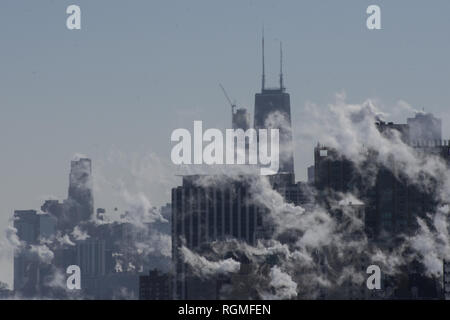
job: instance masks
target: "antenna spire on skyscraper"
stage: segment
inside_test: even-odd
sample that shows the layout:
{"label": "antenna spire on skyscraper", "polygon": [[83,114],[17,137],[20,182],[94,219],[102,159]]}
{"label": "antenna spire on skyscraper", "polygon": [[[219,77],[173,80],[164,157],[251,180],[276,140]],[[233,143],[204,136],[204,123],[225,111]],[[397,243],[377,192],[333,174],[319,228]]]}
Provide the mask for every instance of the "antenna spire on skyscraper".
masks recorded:
{"label": "antenna spire on skyscraper", "polygon": [[280,90],[284,90],[283,79],[283,52],[282,43],[280,40]]}
{"label": "antenna spire on skyscraper", "polygon": [[264,34],[264,26],[263,24],[262,31],[262,91],[264,91],[265,87],[265,55]]}

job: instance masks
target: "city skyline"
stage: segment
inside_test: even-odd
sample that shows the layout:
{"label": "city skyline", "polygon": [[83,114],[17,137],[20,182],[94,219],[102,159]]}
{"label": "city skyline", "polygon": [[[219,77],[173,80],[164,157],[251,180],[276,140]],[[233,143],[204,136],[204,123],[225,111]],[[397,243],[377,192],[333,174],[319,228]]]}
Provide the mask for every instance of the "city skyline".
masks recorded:
{"label": "city skyline", "polygon": [[[449,137],[449,116],[445,111],[446,92],[444,88],[448,67],[444,59],[428,62],[432,68],[428,72],[435,72],[440,60],[441,82],[432,88],[425,86],[430,82],[422,80],[422,90],[413,89],[412,75],[424,77],[425,62],[415,64],[419,51],[402,62],[400,57],[411,48],[404,44],[395,47],[392,42],[401,32],[385,36],[390,40],[381,40],[379,35],[373,35],[364,30],[364,14],[350,20],[357,26],[350,33],[368,45],[374,51],[363,59],[352,55],[361,69],[372,63],[377,55],[383,58],[386,66],[377,72],[369,68],[366,74],[350,65],[351,73],[367,81],[355,81],[351,75],[343,80],[338,75],[352,59],[344,57],[352,47],[338,51],[334,61],[328,59],[320,67],[316,61],[311,67],[305,58],[297,60],[303,53],[311,60],[313,52],[328,56],[320,50],[336,45],[336,40],[328,45],[318,42],[316,48],[305,46],[306,31],[301,30],[303,46],[294,34],[285,32],[286,22],[282,27],[262,17],[272,9],[281,14],[283,8],[267,2],[260,7],[260,19],[255,17],[250,24],[242,24],[254,5],[248,1],[238,22],[246,27],[244,35],[238,37],[233,25],[223,24],[224,39],[215,43],[217,52],[210,47],[208,56],[189,67],[189,57],[172,54],[163,64],[166,68],[175,66],[172,76],[164,74],[165,69],[146,62],[145,53],[163,52],[162,47],[145,45],[137,39],[128,40],[140,49],[138,62],[128,64],[126,58],[115,60],[123,52],[105,49],[94,52],[95,62],[106,60],[95,69],[98,91],[92,89],[93,83],[83,84],[90,70],[75,71],[75,79],[65,78],[61,71],[52,68],[43,45],[39,52],[43,57],[21,56],[26,62],[12,82],[31,75],[37,78],[24,83],[26,92],[32,92],[36,105],[47,111],[41,115],[25,98],[15,100],[12,94],[20,95],[13,90],[0,101],[5,108],[6,120],[0,123],[5,131],[0,140],[7,156],[2,174],[6,181],[13,181],[9,191],[3,184],[2,214],[0,224],[5,226],[14,209],[38,208],[41,202],[55,192],[58,199],[64,199],[67,179],[65,165],[76,152],[86,153],[98,167],[98,181],[94,177],[96,200],[95,207],[119,208],[124,212],[131,203],[123,195],[123,191],[146,195],[156,207],[169,201],[170,188],[179,184],[180,179],[171,175],[171,170],[166,165],[170,158],[169,130],[204,118],[211,127],[231,128],[231,112],[220,91],[219,82],[223,82],[233,97],[253,115],[253,93],[258,92],[260,68],[258,44],[261,26],[264,22],[270,45],[266,52],[272,55],[269,65],[268,82],[271,87],[277,78],[277,67],[278,37],[283,36],[286,60],[285,65],[286,83],[293,102],[292,109],[295,149],[294,159],[298,180],[306,181],[306,168],[313,163],[313,149],[317,141],[310,139],[302,126],[311,101],[323,105],[333,102],[335,93],[347,92],[350,101],[361,103],[371,97],[384,109],[392,112],[385,120],[406,123],[406,117],[414,117],[414,110],[430,111],[443,121],[443,137]],[[105,34],[103,45],[114,45],[114,39],[105,26],[92,19],[75,39],[63,31],[51,31],[50,35],[60,37],[67,47],[57,48],[62,57],[65,48],[73,49],[67,60],[76,66],[83,65],[90,60],[78,46],[91,44]],[[381,76],[389,67],[391,62],[406,71],[402,77],[409,85],[404,83],[395,94]],[[129,20],[121,34],[131,33],[137,28],[145,34],[144,22],[133,22]],[[123,88],[130,77],[139,86],[120,94],[110,94],[111,88]],[[80,2],[86,9],[87,17],[101,12],[100,6]],[[450,51],[448,45],[428,39],[429,43],[443,49],[438,53],[443,57]],[[57,9],[45,2],[43,7],[30,5],[31,17],[46,8]],[[393,54],[397,59],[390,60],[376,44],[395,49]],[[394,27],[392,13],[385,16],[383,32]],[[218,62],[236,67],[233,71],[228,67],[212,71],[205,70]],[[67,84],[51,91],[47,87],[59,79],[67,79]],[[193,57],[202,50],[184,40],[179,45],[187,45]],[[400,12],[401,5],[389,5],[381,0],[382,9]],[[332,38],[337,34],[322,26],[317,33]],[[202,70],[194,84],[187,79],[195,71],[194,65]],[[166,43],[158,36],[166,51],[172,48],[175,53],[179,47],[173,43]],[[165,104],[164,97],[170,97],[169,87],[180,96],[180,100],[171,98]],[[424,34],[434,31],[432,24],[424,28],[415,27]],[[175,21],[169,21],[170,33],[180,29]],[[187,12],[179,12],[181,17],[188,17],[192,9],[190,5],[184,8]],[[230,50],[234,41],[247,50]],[[32,37],[34,33],[18,27],[22,35]],[[1,261],[2,270],[6,270],[10,257]],[[323,83],[315,70],[326,79],[327,74],[335,75]],[[317,16],[321,11],[310,4],[306,4]],[[0,281],[9,282],[10,276],[1,273]],[[7,89],[6,76],[13,75],[10,69],[1,82]],[[338,19],[326,10],[328,22]],[[7,2],[8,9],[19,11],[19,7]],[[120,17],[114,5],[106,9]],[[343,61],[341,68],[330,66],[338,60]],[[80,96],[71,94],[77,87],[81,88]],[[21,113],[29,111],[30,119],[22,118]],[[200,25],[194,25],[190,31],[203,30]],[[190,37],[199,45],[202,37]],[[109,66],[116,66],[121,77],[114,77],[117,71]],[[29,147],[28,152],[19,150],[19,146]],[[54,63],[65,66],[62,58]],[[53,41],[47,36],[45,42],[49,45]],[[364,8],[367,3],[361,3],[355,7]],[[13,161],[14,157],[21,157],[20,163]],[[155,95],[147,93],[151,83],[151,93],[160,92]],[[341,32],[349,31],[346,23]],[[24,125],[13,126],[23,119]],[[162,6],[160,10],[168,12],[169,8]],[[247,60],[243,66],[235,62]],[[154,60],[162,59],[161,55],[155,55]],[[11,59],[13,49],[7,53]],[[300,9],[296,4],[286,3]],[[220,120],[216,112],[221,111]],[[28,46],[21,43],[21,49]],[[347,38],[344,43],[351,44]]]}
{"label": "city skyline", "polygon": [[[113,223],[118,223],[125,226],[132,220],[131,227],[135,223],[141,224],[145,221],[145,213],[133,211],[121,214],[121,218],[118,220],[109,220],[112,216],[108,215],[106,211],[102,208],[97,209],[94,217],[94,213],[91,182],[92,181],[91,160],[86,158],[79,158],[71,161],[71,168],[70,173],[68,199],[61,202],[53,200],[47,200],[41,207],[42,213],[38,214],[38,210],[18,210],[14,212],[15,220],[14,225],[18,232],[19,239],[29,244],[33,244],[38,247],[40,246],[39,237],[44,236],[49,240],[56,235],[57,236],[56,241],[65,241],[65,245],[69,244],[69,248],[73,245],[70,240],[73,236],[76,241],[76,248],[78,252],[82,251],[83,246],[87,248],[95,244],[97,240],[95,239],[102,239],[99,245],[104,246],[108,243],[114,243],[114,235],[106,233],[100,229],[96,232],[96,227],[87,231],[85,229],[81,229],[78,227],[84,228],[86,222],[91,221],[105,221],[106,225]],[[135,287],[133,292],[129,292],[121,298],[131,298],[136,299],[138,296],[144,299],[154,299],[150,297],[155,297],[155,299],[172,299],[172,294],[169,289],[170,287],[168,284],[171,280],[170,276],[166,273],[159,274],[160,271],[156,269],[144,269],[140,271],[140,281],[144,281],[144,287],[140,286],[139,293]],[[279,173],[281,180],[275,175],[269,178],[275,189],[278,192],[284,197],[286,202],[301,206],[310,204],[312,200],[306,193],[304,189],[306,185],[299,184],[299,185],[294,184],[294,177],[287,173]],[[208,179],[201,181],[205,176],[191,175],[183,176],[183,185],[172,190],[172,198],[173,208],[177,208],[172,213],[174,219],[180,213],[183,211],[176,213],[184,208],[184,204],[179,203],[180,200],[184,202],[186,201],[186,207],[195,197],[185,199],[181,198],[177,200],[177,197],[185,197],[184,188],[195,188],[190,192],[195,192],[196,184],[200,181],[199,186],[203,185],[210,188],[209,190],[213,190],[216,186],[215,177],[211,175],[211,179],[208,183]],[[408,122],[415,126],[409,128],[410,124],[398,124],[382,122],[377,122],[376,125],[380,128],[381,132],[385,131],[388,132],[390,128],[394,128],[400,132],[409,133],[409,129],[415,127],[415,133],[420,132],[426,135],[431,132],[435,132],[434,130],[420,130],[420,126],[423,128],[433,129],[432,125],[429,121],[421,122],[416,125],[412,120],[423,121],[423,117],[420,113],[419,116],[414,119],[408,119]],[[426,140],[421,139],[413,140],[410,145],[414,148],[423,148],[425,151],[427,148],[444,147],[443,152],[444,150],[443,156],[446,157],[450,152],[450,140],[443,140],[439,139],[440,135],[440,130],[436,130],[437,134],[436,139]],[[242,229],[229,229],[226,231],[228,227],[219,227],[219,232],[232,233],[234,238],[239,239],[237,235],[242,233],[245,240],[255,246],[257,238],[261,237],[261,224],[257,229],[253,229],[247,225],[246,230],[251,233],[245,237],[246,232]],[[326,182],[322,178],[321,165],[316,162],[316,170],[320,170],[315,172],[316,181],[313,181],[311,186],[314,185],[321,191],[331,188],[337,191],[348,192],[351,190],[346,188],[346,184],[338,185],[342,183],[336,180],[332,181],[339,184],[334,186],[333,185],[325,186]],[[230,179],[230,183],[233,184],[241,185],[238,190],[246,190],[245,184],[249,183],[252,184],[251,179],[257,179],[258,174],[252,178],[252,174],[246,174],[250,180],[246,181],[246,179],[241,181],[241,178],[232,176],[226,177],[225,175],[222,179]],[[327,150],[326,146],[320,146],[318,145],[315,150],[315,160],[319,157],[326,161],[328,155],[330,157],[331,161],[341,161],[329,152],[335,152],[328,149],[327,155],[321,153],[323,150]],[[15,281],[20,280],[19,284],[15,284],[16,292],[15,294],[19,294],[23,291],[16,289],[20,287],[24,277],[27,278],[27,271],[17,271],[17,276]],[[99,267],[94,260],[82,260],[83,270],[93,268],[95,269]],[[256,208],[250,209],[246,209],[242,208],[242,212],[246,211],[248,216],[253,218],[247,218],[247,221],[256,221],[262,218],[257,219],[253,216]],[[25,249],[23,248],[18,251],[19,255],[18,262],[15,260],[14,264],[18,263],[19,270],[23,270],[21,259],[27,258],[20,252]],[[228,219],[236,220],[238,216],[236,209],[230,209],[230,218],[223,217],[224,221]],[[26,227],[27,224],[31,226],[36,224],[40,226],[38,233],[29,233],[29,227]],[[195,296],[192,296],[193,292],[190,292],[188,296],[178,295],[178,293],[172,293],[177,297],[185,297],[182,299],[191,299]],[[124,279],[129,282],[133,279],[134,275],[128,275],[124,273]],[[45,268],[41,271],[47,277],[53,273]],[[39,258],[39,260],[46,261],[48,257],[45,252],[42,252],[43,256]],[[87,298],[90,296],[84,291],[84,293],[78,297],[81,298]],[[150,277],[141,275],[145,274],[145,270],[150,270]],[[342,179],[350,179],[352,176],[347,173]],[[127,282],[121,282],[119,281],[115,284],[120,285],[126,285]],[[161,213],[166,217],[167,213],[162,213],[166,210],[163,206]],[[22,296],[15,296],[24,298],[31,297],[26,294]],[[243,199],[238,201],[241,205],[246,202]],[[138,214],[144,214],[144,216],[133,217],[133,215]],[[83,289],[90,283],[84,281]],[[62,261],[57,260],[58,265],[56,266],[60,267]],[[404,135],[405,142],[409,140],[408,136]],[[66,238],[65,233],[70,234],[70,238]],[[110,287],[111,292],[115,292],[114,287]],[[113,281],[114,277],[110,276],[109,281]],[[355,198],[355,205],[360,206]],[[165,269],[164,265],[160,265],[159,268]],[[248,277],[245,272],[241,277]],[[224,192],[219,189],[214,192]],[[220,207],[220,202],[214,205]],[[136,208],[138,211],[146,208]],[[207,230],[208,235],[212,230]],[[325,173],[325,175],[329,175],[332,173]],[[151,232],[157,231],[159,229],[155,229]],[[155,244],[147,243],[147,245],[153,245]],[[57,234],[55,230],[60,230]],[[61,230],[63,234],[58,234]],[[172,235],[172,237],[176,236],[176,233]],[[58,238],[62,236],[64,234],[64,238]],[[148,293],[143,294],[143,290]],[[281,186],[276,187],[277,183]],[[51,297],[43,295],[42,297]],[[102,296],[103,299],[108,296]],[[224,183],[222,180],[219,184]],[[210,198],[206,195],[206,199]],[[149,226],[153,226],[151,222]],[[43,248],[47,250],[47,246]],[[39,256],[41,256],[41,252],[39,252]],[[152,281],[156,281],[153,285]],[[92,291],[88,291],[92,295]],[[157,294],[161,291],[161,295]],[[196,298],[193,299],[198,299],[201,295]],[[93,296],[98,298],[101,296]],[[245,295],[241,297],[245,299]],[[45,285],[45,282],[40,286]],[[200,196],[202,192],[197,195]],[[43,242],[49,244],[50,242]],[[93,235],[94,238],[90,239]],[[276,189],[280,187],[282,189]],[[60,296],[62,299],[64,296]],[[192,239],[187,242],[192,241]]]}
{"label": "city skyline", "polygon": [[[80,155],[72,161],[69,179],[68,198],[61,202],[52,199],[48,200],[41,206],[42,214],[37,214],[36,210],[15,210],[14,215],[14,226],[17,231],[18,240],[25,241],[24,244],[31,244],[31,250],[28,254],[27,249],[20,243],[14,263],[15,272],[14,283],[15,294],[22,294],[24,298],[35,296],[33,287],[38,286],[37,292],[44,297],[56,294],[53,287],[47,288],[45,280],[54,276],[54,271],[47,266],[48,261],[55,256],[56,261],[52,268],[63,268],[67,264],[71,264],[74,258],[68,258],[74,254],[70,246],[75,246],[77,254],[77,263],[83,266],[83,279],[87,276],[89,280],[83,280],[83,288],[88,287],[80,297],[104,298],[109,297],[92,287],[89,281],[111,281],[131,291],[121,298],[154,297],[169,299],[168,293],[170,287],[177,288],[182,281],[175,277],[178,272],[180,263],[176,261],[185,255],[185,250],[197,250],[199,245],[205,240],[224,239],[229,236],[239,240],[242,234],[242,240],[254,246],[258,242],[270,236],[272,227],[264,223],[265,205],[257,204],[255,208],[250,208],[244,203],[257,200],[251,191],[256,181],[260,180],[257,175],[247,173],[240,177],[232,175],[218,179],[213,175],[194,175],[190,174],[183,176],[183,185],[172,189],[172,219],[176,225],[172,227],[172,240],[179,244],[172,245],[172,254],[175,272],[173,285],[169,285],[171,277],[154,271],[150,271],[150,276],[142,276],[146,269],[140,269],[138,274],[133,274],[136,266],[122,274],[123,260],[120,264],[120,272],[117,271],[117,260],[115,268],[111,263],[115,256],[107,257],[115,250],[121,250],[121,242],[128,241],[123,232],[129,228],[136,228],[135,223],[142,226],[149,221],[148,230],[144,232],[142,240],[147,241],[146,246],[153,246],[152,239],[148,237],[147,232],[159,232],[157,228],[152,231],[152,222],[159,214],[149,220],[145,220],[148,214],[155,215],[152,211],[157,209],[146,206],[134,208],[131,212],[120,213],[120,219],[116,221],[102,208],[97,209],[94,216],[93,176],[91,160]],[[339,146],[335,149],[325,145],[318,144],[314,151],[314,172],[312,181],[308,176],[308,186],[303,182],[296,182],[293,165],[267,178],[274,191],[281,195],[287,203],[291,203],[301,210],[303,206],[317,205],[322,206],[329,201],[333,201],[328,192],[343,192],[344,198],[350,193],[352,197],[364,196],[364,189],[371,188],[370,183],[366,184],[359,180],[361,174],[354,168],[360,165],[357,159],[352,159],[350,154],[342,153]],[[369,104],[357,107],[361,109],[350,108],[348,117],[357,128],[359,121],[372,121],[366,124],[374,126],[381,136],[375,139],[387,139],[384,143],[390,143],[403,145],[424,152],[428,157],[430,153],[441,153],[443,160],[448,162],[447,158],[450,153],[450,140],[442,140],[442,121],[431,114],[417,113],[415,117],[406,119],[406,123],[383,122]],[[255,93],[255,126],[262,128],[278,126],[281,131],[291,132],[290,121],[289,97],[280,80],[280,87],[276,89],[265,89],[264,84],[260,93]],[[369,239],[377,239],[383,242],[385,237],[379,232],[385,229],[389,232],[400,227],[407,235],[416,223],[411,217],[401,216],[392,216],[397,224],[393,226],[391,221],[384,221],[385,212],[395,209],[389,205],[380,211],[378,201],[386,204],[388,193],[376,200],[369,194],[368,203],[356,204],[360,201],[355,198],[355,205],[350,202],[348,210],[352,211],[356,209],[355,213],[359,220],[377,207],[377,213],[367,220],[362,220],[365,224],[365,229],[369,230]],[[209,210],[208,217],[216,222],[222,220],[220,224],[205,226],[200,225],[189,231],[188,227],[179,227],[186,224],[192,226],[192,217],[198,214],[202,215],[202,209],[197,213],[195,208],[202,207],[204,202],[216,207],[213,211]],[[201,290],[194,277],[181,287],[182,291],[174,291],[172,297],[186,299],[203,299],[201,294],[206,288]],[[376,180],[386,184],[384,188],[392,187],[388,181],[394,177],[389,164],[383,162],[381,158],[375,161],[377,167],[381,165],[379,171],[383,172],[385,165],[387,170],[383,175],[390,174],[388,179],[378,172]],[[416,200],[424,197],[427,207],[434,202],[433,198],[440,195],[433,195],[429,198],[428,192],[422,195],[421,184],[414,182],[411,191]],[[283,141],[281,143],[288,152],[280,157],[280,161],[292,159],[289,151],[291,140]],[[117,223],[120,229],[125,228],[118,234],[111,230],[102,230],[101,225],[107,225]],[[368,145],[359,143],[355,146],[362,151],[367,148],[370,153],[372,141],[367,140]],[[253,268],[250,263],[249,268],[241,266],[242,277],[252,277],[251,273],[244,275]],[[47,245],[51,244],[50,248],[54,245],[54,240],[70,247],[66,249],[56,247],[50,250]],[[38,280],[30,288],[30,274],[36,273],[35,279],[45,279],[42,283]],[[229,196],[235,204],[226,209],[227,205],[219,199],[224,199]],[[134,283],[138,276],[144,281],[138,292]],[[394,183],[394,190],[405,184],[401,178],[395,178],[400,180]],[[220,185],[224,183],[223,179],[231,179],[229,185],[224,189]],[[221,287],[219,283],[206,285],[219,291]],[[310,188],[317,188],[318,195],[313,196],[314,192],[308,195]],[[348,297],[361,297],[361,293],[354,292]],[[88,258],[87,252],[95,252],[95,258]],[[326,297],[332,293],[324,292],[318,295]],[[429,291],[425,297],[433,297],[433,291]],[[274,114],[280,117],[274,124],[273,119]],[[406,160],[404,155],[399,157],[400,163]],[[38,262],[32,257],[38,252]],[[379,217],[383,217],[380,230],[379,222]],[[182,275],[181,279],[185,278],[185,271],[180,271]],[[357,234],[362,231],[357,229],[351,232]],[[204,199],[197,204],[193,204],[200,198]],[[237,191],[237,199],[231,196]],[[46,239],[43,246],[42,239],[43,234]],[[207,297],[215,297],[212,291]],[[206,227],[204,234],[197,230],[201,230]],[[164,294],[158,295],[159,290],[163,290]],[[393,198],[403,196],[401,192]],[[413,207],[419,207],[420,200]],[[446,192],[436,188],[436,192]],[[188,252],[188,257],[196,253]],[[64,298],[64,290],[59,297]],[[361,111],[367,114],[358,116]],[[329,208],[332,215],[335,209]],[[204,218],[196,217],[199,222]],[[269,208],[269,217],[273,214]],[[426,184],[428,189],[434,187]],[[429,158],[434,162],[438,159]],[[142,233],[137,227],[136,232]],[[207,195],[213,190],[213,195]],[[319,194],[325,191],[323,197]],[[418,215],[413,210],[412,215]],[[186,235],[186,245],[183,240]],[[196,268],[194,263],[190,268]],[[116,273],[110,273],[114,268]],[[182,294],[185,289],[188,294]],[[436,210],[429,207],[431,212]],[[230,111],[234,115],[235,109]],[[128,244],[134,246],[133,241]],[[154,288],[152,281],[156,281]],[[116,289],[111,287],[112,293]],[[93,273],[91,270],[100,270]],[[37,230],[30,233],[33,228]],[[429,174],[435,175],[436,171]],[[406,188],[411,188],[407,183]],[[72,236],[75,243],[71,242]],[[108,267],[104,268],[107,261]],[[34,267],[37,262],[39,267]],[[282,104],[287,101],[287,105]],[[41,267],[41,258],[43,263]],[[216,299],[220,298],[219,294]]]}

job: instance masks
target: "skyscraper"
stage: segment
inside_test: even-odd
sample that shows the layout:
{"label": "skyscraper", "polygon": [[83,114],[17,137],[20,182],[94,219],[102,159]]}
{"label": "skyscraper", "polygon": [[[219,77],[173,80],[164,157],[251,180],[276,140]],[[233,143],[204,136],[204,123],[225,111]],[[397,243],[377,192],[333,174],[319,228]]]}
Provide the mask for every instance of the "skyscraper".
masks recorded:
{"label": "skyscraper", "polygon": [[254,125],[255,129],[278,129],[280,137],[280,165],[278,173],[294,175],[293,147],[292,136],[290,97],[286,92],[283,81],[283,72],[282,65],[283,61],[282,48],[280,43],[280,64],[279,87],[275,88],[266,88],[265,83],[264,37],[263,34],[262,43],[262,85],[261,92],[255,94]]}
{"label": "skyscraper", "polygon": [[93,213],[93,201],[92,178],[92,173],[91,160],[87,158],[80,158],[71,162],[71,169],[69,179],[68,201],[75,210],[74,210],[76,222],[87,221],[90,219]]}
{"label": "skyscraper", "polygon": [[73,228],[83,222],[88,222],[91,218],[94,212],[94,206],[92,180],[92,176],[91,159],[85,158],[82,158],[71,161],[71,168],[69,178],[68,198],[63,201],[62,203],[56,200],[48,200],[42,205],[41,210],[52,215],[57,218],[58,230],[69,232],[73,231]]}
{"label": "skyscraper", "polygon": [[14,291],[19,294],[28,297],[34,296],[43,293],[42,290],[45,286],[46,277],[50,274],[49,269],[50,266],[39,257],[37,246],[40,246],[40,239],[48,238],[54,235],[56,222],[54,218],[47,214],[39,214],[34,210],[16,210],[14,213],[14,228],[16,228],[19,240],[23,242],[24,246],[15,252],[14,259]]}
{"label": "skyscraper", "polygon": [[[251,244],[255,244],[257,239],[262,233],[262,211],[250,201],[249,188],[244,179],[241,181],[237,181],[230,177],[222,176],[194,176],[183,176],[183,185],[172,189],[172,257],[175,274],[173,287],[176,299],[216,299],[216,288],[210,289],[217,284],[214,278],[211,282],[205,282],[191,276],[188,267],[184,261],[181,251],[182,245],[195,252],[200,250],[203,245],[215,240],[223,240],[229,238],[239,239]],[[208,185],[201,179],[206,179],[217,181],[216,185]]]}
{"label": "skyscraper", "polygon": [[410,129],[409,128],[410,141],[414,142],[427,141],[440,141],[442,138],[442,120],[438,118],[434,117],[434,115],[430,113],[417,112],[414,118],[408,118],[407,123]]}

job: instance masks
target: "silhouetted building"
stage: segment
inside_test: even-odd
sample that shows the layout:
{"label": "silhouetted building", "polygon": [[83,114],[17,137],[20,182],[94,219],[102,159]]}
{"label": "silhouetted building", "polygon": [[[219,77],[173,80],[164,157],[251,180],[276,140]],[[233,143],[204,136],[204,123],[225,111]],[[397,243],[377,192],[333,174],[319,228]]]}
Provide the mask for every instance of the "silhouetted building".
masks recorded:
{"label": "silhouetted building", "polygon": [[317,190],[326,192],[331,190],[344,193],[351,192],[361,185],[361,179],[357,172],[354,163],[350,160],[342,156],[337,150],[318,144],[314,150],[314,184]]}
{"label": "silhouetted building", "polygon": [[[423,179],[430,179],[426,190],[403,175],[392,154],[382,165],[375,161],[378,150],[364,150],[362,145],[360,151],[368,153],[366,162],[356,166],[354,162],[342,155],[336,150],[319,145],[314,149],[315,164],[314,175],[319,201],[329,201],[333,192],[345,193],[350,192],[357,195],[365,204],[365,229],[369,239],[386,250],[392,250],[402,242],[402,235],[413,235],[418,227],[417,218],[427,219],[428,214],[435,211],[438,204],[434,196],[437,189],[436,181],[424,174]],[[439,297],[438,283],[432,279],[423,276],[420,264],[415,263],[408,266],[403,274],[386,280],[385,288],[391,290],[391,294],[386,293],[385,297],[396,298],[410,298],[431,299]],[[436,155],[448,163],[450,162],[450,147],[448,141],[410,141],[410,124],[397,124],[378,121],[376,125],[380,132],[388,139],[400,138],[404,142],[414,148],[418,155]]]}
{"label": "silhouetted building", "polygon": [[431,113],[417,112],[414,118],[408,118],[407,123],[409,126],[409,138],[411,142],[419,142],[442,141],[442,120],[433,116]]}
{"label": "silhouetted building", "polygon": [[40,239],[49,238],[55,234],[55,222],[54,218],[47,214],[39,214],[34,210],[18,210],[14,212],[14,226],[17,230],[18,239],[23,242],[23,247],[15,251],[14,258],[14,291],[19,294],[26,297],[30,297],[42,294],[45,294],[44,289],[47,279],[50,274],[50,265],[51,261],[43,261],[40,256],[39,247],[40,243]]}
{"label": "silhouetted building", "polygon": [[148,275],[144,275],[139,277],[139,300],[172,300],[171,283],[171,276],[167,273],[163,273],[155,269],[150,271]]}
{"label": "silhouetted building", "polygon": [[232,128],[235,129],[241,129],[245,131],[250,128],[250,121],[247,109],[243,108],[236,108],[238,109],[233,109],[232,114]]}
{"label": "silhouetted building", "polygon": [[315,167],[314,165],[307,167],[307,182],[312,185],[315,183]]}
{"label": "silhouetted building", "polygon": [[68,197],[67,201],[69,202],[71,219],[75,225],[83,221],[89,221],[94,213],[93,205],[92,175],[91,160],[86,158],[80,158],[82,159],[75,160],[71,162],[71,167],[69,183]]}
{"label": "silhouetted building", "polygon": [[275,175],[267,176],[271,184],[272,188],[280,194],[284,199],[288,203],[290,203],[296,206],[302,205],[303,206],[313,203],[315,200],[314,190],[311,186],[304,182],[297,182],[291,181],[292,175],[288,174],[279,174]]}
{"label": "silhouetted building", "polygon": [[90,277],[96,277],[105,275],[107,273],[106,256],[106,245],[105,240],[101,239],[88,239],[81,241],[77,241],[76,246],[76,264],[80,267],[82,274],[82,279],[86,279],[86,280]]}
{"label": "silhouetted building", "polygon": [[394,135],[398,134],[402,142],[407,143],[409,143],[410,133],[410,128],[408,124],[398,124],[391,122],[389,122],[379,121],[375,123],[377,127],[381,134],[385,136],[386,138],[391,139],[395,138]]}
{"label": "silhouetted building", "polygon": [[[188,268],[184,261],[180,250],[183,245],[194,251],[200,250],[203,244],[216,240],[231,238],[239,239],[250,244],[255,244],[257,238],[262,235],[262,223],[261,210],[250,202],[249,188],[244,179],[238,181],[226,176],[184,176],[182,186],[172,189],[172,259],[175,270],[174,287],[175,299],[216,299],[216,296],[206,295],[204,291],[196,289],[202,284],[194,277],[190,277]],[[201,179],[213,180],[217,183],[206,186]]]}
{"label": "silhouetted building", "polygon": [[[232,177],[222,176],[196,176],[183,176],[183,185],[172,190],[172,258],[175,274],[173,285],[175,299],[219,299],[222,285],[227,284],[227,279],[215,277],[208,279],[203,279],[195,275],[184,261],[181,249],[184,246],[194,252],[201,254],[204,246],[215,240],[237,239],[246,242],[251,245],[255,245],[258,239],[269,238],[273,231],[272,226],[264,223],[265,208],[255,204],[250,193],[250,187],[251,179],[263,179],[259,176],[247,176],[236,179]],[[313,202],[313,197],[309,186],[304,183],[291,183],[284,178],[291,178],[293,175],[275,175],[268,177],[272,187],[284,197],[288,202],[296,205]]]}
{"label": "silhouetted building", "polygon": [[285,173],[294,174],[294,166],[292,134],[291,118],[290,97],[286,91],[283,82],[282,59],[282,52],[280,46],[280,83],[279,88],[265,88],[264,42],[264,35],[262,41],[262,68],[263,68],[261,93],[255,93],[254,126],[259,135],[259,129],[279,129],[279,148],[280,164],[278,173]]}
{"label": "silhouetted building", "polygon": [[11,298],[13,298],[13,291],[8,289],[8,285],[2,282],[0,282],[0,300],[5,300]]}
{"label": "silhouetted building", "polygon": [[[396,165],[394,156],[389,157],[384,165],[371,161],[376,158],[377,150],[365,150],[361,147],[362,152],[368,152],[367,161],[357,167],[354,162],[342,155],[336,150],[318,144],[314,151],[315,164],[314,169],[315,180],[314,184],[318,191],[323,193],[323,198],[329,197],[329,191],[347,193],[347,192],[356,193],[366,203],[366,229],[370,237],[379,240],[383,237],[389,239],[392,235],[409,234],[413,233],[417,227],[417,217],[425,217],[427,213],[432,212],[436,205],[432,192],[426,192],[404,176]],[[394,138],[396,134],[404,143],[409,143],[409,125],[378,122],[377,127],[386,138]],[[418,153],[439,155],[448,162],[449,158],[449,147],[446,141],[420,144],[410,144]]]}
{"label": "silhouetted building", "polygon": [[56,200],[47,200],[40,209],[44,212],[49,213],[56,217],[58,223],[57,228],[62,231],[70,233],[73,229],[73,228],[81,223],[89,222],[94,213],[93,204],[93,197],[91,160],[86,158],[82,158],[71,162],[71,167],[69,181],[68,198],[62,202],[62,203]]}

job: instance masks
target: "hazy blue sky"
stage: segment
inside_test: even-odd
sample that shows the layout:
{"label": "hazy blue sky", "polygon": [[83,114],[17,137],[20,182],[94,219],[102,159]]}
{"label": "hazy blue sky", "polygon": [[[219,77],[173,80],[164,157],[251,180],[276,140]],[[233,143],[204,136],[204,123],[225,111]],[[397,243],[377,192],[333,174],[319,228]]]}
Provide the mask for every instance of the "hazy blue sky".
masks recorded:
{"label": "hazy blue sky", "polygon": [[[222,83],[241,106],[247,106],[253,114],[254,95],[260,88],[260,27],[265,23],[268,84],[276,84],[278,71],[278,40],[283,40],[285,51],[285,83],[290,94],[294,123],[301,123],[300,114],[306,102],[325,104],[332,102],[334,94],[344,90],[350,102],[360,102],[367,98],[375,98],[389,109],[402,99],[416,108],[432,112],[444,120],[444,136],[449,137],[450,65],[450,1],[378,0],[237,1],[185,0],[71,0],[0,0],[0,226],[5,227],[14,209],[39,208],[43,199],[49,196],[64,198],[67,194],[69,162],[75,153],[84,153],[93,159],[94,175],[101,185],[115,188],[119,180],[126,184],[138,176],[133,189],[144,192],[157,205],[167,202],[170,189],[146,185],[154,181],[156,186],[165,176],[164,163],[170,161],[170,135],[173,129],[181,127],[192,128],[192,120],[203,120],[207,127],[229,128],[231,115],[218,83]],[[377,3],[382,9],[382,30],[370,31],[366,28],[366,7]],[[81,5],[82,31],[66,30],[66,7],[71,4]],[[312,163],[312,146],[316,141],[309,141],[311,149],[295,151],[297,178],[304,179],[307,164]],[[114,207],[118,202],[107,188],[99,187],[96,196],[96,207]],[[11,261],[2,259],[0,281],[11,281]],[[176,179],[169,177],[161,184],[169,186]],[[158,159],[159,165],[151,160]]]}

